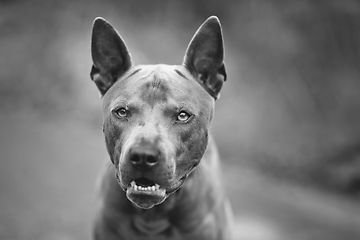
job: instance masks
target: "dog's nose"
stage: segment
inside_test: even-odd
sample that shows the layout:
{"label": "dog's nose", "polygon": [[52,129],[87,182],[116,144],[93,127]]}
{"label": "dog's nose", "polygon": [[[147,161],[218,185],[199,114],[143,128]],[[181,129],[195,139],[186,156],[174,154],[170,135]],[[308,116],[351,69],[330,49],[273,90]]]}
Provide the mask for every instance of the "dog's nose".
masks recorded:
{"label": "dog's nose", "polygon": [[159,149],[154,144],[147,143],[143,144],[142,144],[132,147],[129,152],[129,160],[133,166],[137,169],[141,171],[145,171],[155,166],[158,162],[161,156],[161,153]]}

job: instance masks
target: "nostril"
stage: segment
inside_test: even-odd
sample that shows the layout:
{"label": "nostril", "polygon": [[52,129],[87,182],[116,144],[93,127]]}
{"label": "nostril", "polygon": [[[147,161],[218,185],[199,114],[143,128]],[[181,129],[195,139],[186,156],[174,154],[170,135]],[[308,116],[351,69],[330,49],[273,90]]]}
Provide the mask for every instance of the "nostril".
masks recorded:
{"label": "nostril", "polygon": [[155,156],[149,155],[148,157],[147,155],[146,162],[150,165],[155,165],[157,162],[157,158]]}
{"label": "nostril", "polygon": [[134,164],[140,163],[141,159],[141,157],[137,154],[132,154],[130,157],[130,161]]}

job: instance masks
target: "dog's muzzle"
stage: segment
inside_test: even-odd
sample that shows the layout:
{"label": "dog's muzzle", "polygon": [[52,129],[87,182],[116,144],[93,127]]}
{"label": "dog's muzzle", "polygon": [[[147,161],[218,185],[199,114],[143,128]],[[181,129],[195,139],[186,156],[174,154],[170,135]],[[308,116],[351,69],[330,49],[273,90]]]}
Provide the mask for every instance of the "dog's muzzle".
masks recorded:
{"label": "dog's muzzle", "polygon": [[[156,167],[165,162],[165,157],[157,144],[153,142],[142,139],[141,141],[132,145],[126,153],[125,160],[130,168],[134,168],[131,171],[136,173],[136,176],[141,176],[131,181],[126,190],[126,194],[128,199],[139,207],[141,208],[148,209],[154,206],[163,202],[166,198],[166,188],[161,188],[160,184],[159,184],[148,178],[144,177],[144,175],[155,175],[152,173]],[[154,179],[157,177],[153,177]]]}

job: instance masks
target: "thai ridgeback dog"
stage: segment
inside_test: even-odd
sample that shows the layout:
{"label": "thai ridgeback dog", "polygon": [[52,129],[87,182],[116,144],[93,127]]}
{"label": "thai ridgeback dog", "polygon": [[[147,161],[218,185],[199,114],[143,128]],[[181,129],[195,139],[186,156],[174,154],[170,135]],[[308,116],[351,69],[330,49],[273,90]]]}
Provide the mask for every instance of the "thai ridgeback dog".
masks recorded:
{"label": "thai ridgeback dog", "polygon": [[94,240],[128,240],[147,239],[226,240],[231,239],[231,211],[221,183],[218,154],[214,142],[208,134],[210,124],[214,111],[214,103],[226,78],[225,66],[223,62],[224,54],[222,31],[218,18],[213,16],[207,19],[196,32],[187,49],[182,65],[146,65],[134,66],[124,41],[113,27],[104,19],[96,17],[93,26],[91,49],[93,64],[91,75],[101,94],[103,101],[102,109],[104,117],[103,130],[105,137],[107,150],[111,159],[101,172],[98,184],[98,197],[95,216]]}

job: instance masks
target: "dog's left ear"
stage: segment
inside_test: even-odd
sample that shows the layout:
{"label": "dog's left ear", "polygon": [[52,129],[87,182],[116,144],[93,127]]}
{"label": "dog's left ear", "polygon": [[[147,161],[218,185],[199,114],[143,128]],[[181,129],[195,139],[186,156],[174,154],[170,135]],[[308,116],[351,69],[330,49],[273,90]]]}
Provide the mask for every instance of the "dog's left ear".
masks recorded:
{"label": "dog's left ear", "polygon": [[224,58],[224,51],[222,31],[221,25],[219,19],[213,15],[207,19],[199,28],[193,37],[186,51],[184,59],[184,65],[196,79],[215,100],[219,97],[219,93],[223,84],[226,79],[226,75],[225,66],[223,62]]}
{"label": "dog's left ear", "polygon": [[94,20],[92,33],[91,46],[91,52],[93,61],[93,65],[90,74],[91,78],[97,86],[102,96],[106,93],[106,92],[118,79],[121,76],[132,66],[131,57],[124,42],[116,30],[104,19],[99,17]]}

